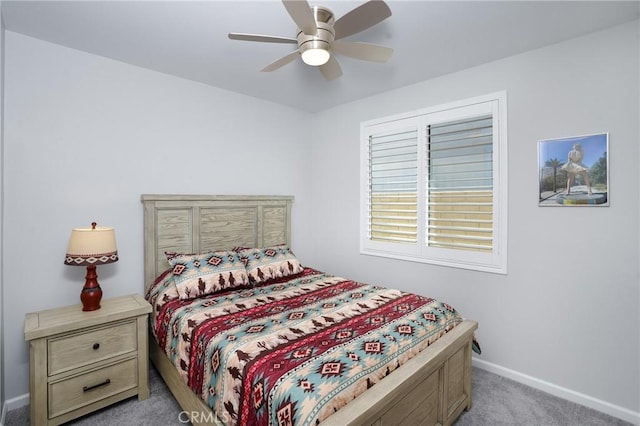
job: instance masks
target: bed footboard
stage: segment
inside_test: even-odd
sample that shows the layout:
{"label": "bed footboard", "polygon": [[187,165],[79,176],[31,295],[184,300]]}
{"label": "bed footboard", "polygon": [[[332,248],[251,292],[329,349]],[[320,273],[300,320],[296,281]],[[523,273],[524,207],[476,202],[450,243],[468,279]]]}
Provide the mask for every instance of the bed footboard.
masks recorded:
{"label": "bed footboard", "polygon": [[[471,357],[473,333],[477,328],[477,322],[465,320],[430,346],[385,378],[383,382],[373,387],[321,423],[326,426],[365,425],[451,425],[462,411],[470,409],[472,401],[471,392]],[[224,418],[218,418],[208,406],[189,389],[153,338],[150,338],[150,359],[184,411],[180,415],[182,421],[188,417],[193,425],[225,425]]]}

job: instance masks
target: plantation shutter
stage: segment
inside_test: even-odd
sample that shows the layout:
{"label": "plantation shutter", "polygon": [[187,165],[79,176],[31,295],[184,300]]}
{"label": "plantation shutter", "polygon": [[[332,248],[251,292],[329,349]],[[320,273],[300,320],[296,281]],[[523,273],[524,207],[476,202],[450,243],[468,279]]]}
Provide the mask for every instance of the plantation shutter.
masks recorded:
{"label": "plantation shutter", "polygon": [[427,159],[428,165],[427,208],[427,232],[426,245],[430,247],[487,252],[493,251],[493,118],[491,114],[476,117],[427,125]]}
{"label": "plantation shutter", "polygon": [[360,254],[505,274],[507,263],[507,98],[503,91],[377,119],[361,123],[360,155]]}
{"label": "plantation shutter", "polygon": [[417,217],[418,207],[417,197],[418,179],[418,130],[410,130],[369,137],[368,182],[368,235],[370,240],[384,242],[409,243],[416,243],[418,239],[418,221]]}

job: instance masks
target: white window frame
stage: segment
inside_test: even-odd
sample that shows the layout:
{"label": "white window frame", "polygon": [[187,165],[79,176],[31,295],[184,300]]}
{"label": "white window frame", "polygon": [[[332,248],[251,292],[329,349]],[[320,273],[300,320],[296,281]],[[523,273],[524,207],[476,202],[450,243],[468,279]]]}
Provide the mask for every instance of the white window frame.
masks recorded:
{"label": "white window frame", "polygon": [[[458,101],[361,123],[361,147],[360,254],[370,255],[501,274],[507,274],[507,231],[508,227],[507,204],[507,97],[506,90],[486,95]],[[459,250],[431,247],[426,245],[427,183],[427,162],[426,128],[429,123],[454,120],[488,112],[492,114],[493,124],[493,250],[488,253],[477,251]],[[416,244],[372,241],[369,236],[369,136],[402,129],[418,130],[418,240]]]}

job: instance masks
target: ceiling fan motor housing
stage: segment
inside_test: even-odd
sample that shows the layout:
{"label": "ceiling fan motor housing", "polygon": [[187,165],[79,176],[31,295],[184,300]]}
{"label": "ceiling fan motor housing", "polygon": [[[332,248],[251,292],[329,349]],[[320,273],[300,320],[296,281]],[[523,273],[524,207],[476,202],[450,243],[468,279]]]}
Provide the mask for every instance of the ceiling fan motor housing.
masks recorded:
{"label": "ceiling fan motor housing", "polygon": [[319,6],[315,6],[312,8],[316,24],[316,34],[310,35],[306,34],[300,29],[298,29],[297,38],[299,49],[301,54],[308,50],[315,49],[321,49],[330,52],[334,39],[335,34],[333,26],[335,20],[333,12],[327,8]]}

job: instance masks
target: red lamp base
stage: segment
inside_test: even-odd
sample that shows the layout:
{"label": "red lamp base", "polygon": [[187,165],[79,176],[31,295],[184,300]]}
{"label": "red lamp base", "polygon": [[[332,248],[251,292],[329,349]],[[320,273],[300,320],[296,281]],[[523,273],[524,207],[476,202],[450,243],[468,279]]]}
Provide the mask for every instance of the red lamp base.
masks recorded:
{"label": "red lamp base", "polygon": [[102,291],[97,280],[96,267],[95,265],[89,265],[87,268],[86,280],[80,296],[83,306],[83,311],[91,311],[99,309],[102,296]]}

